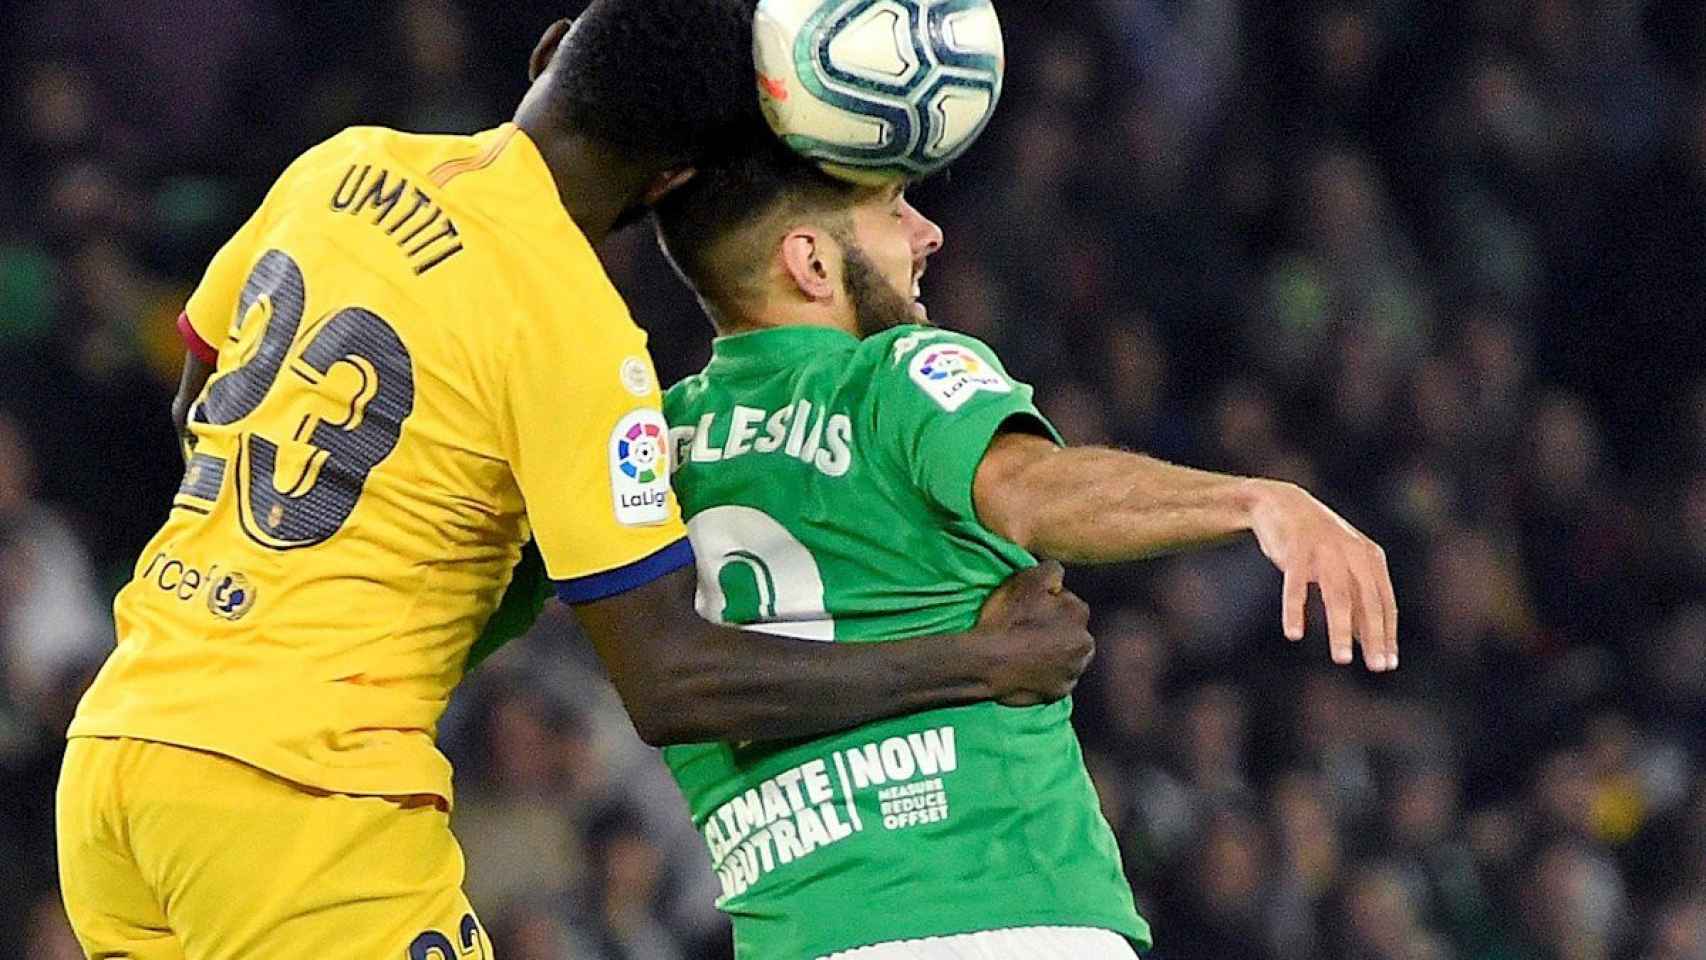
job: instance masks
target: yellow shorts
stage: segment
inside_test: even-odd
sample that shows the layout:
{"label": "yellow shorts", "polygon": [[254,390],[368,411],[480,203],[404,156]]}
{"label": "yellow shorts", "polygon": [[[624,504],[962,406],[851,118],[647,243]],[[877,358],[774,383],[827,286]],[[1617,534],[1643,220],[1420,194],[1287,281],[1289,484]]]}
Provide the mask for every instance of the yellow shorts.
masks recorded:
{"label": "yellow shorts", "polygon": [[128,739],[80,738],[70,741],[58,787],[57,834],[61,885],[70,920],[84,951],[92,957],[150,960],[310,960],[490,960],[492,948],[461,889],[465,863],[437,798],[386,798],[332,794],[297,785],[228,758],[185,748]]}

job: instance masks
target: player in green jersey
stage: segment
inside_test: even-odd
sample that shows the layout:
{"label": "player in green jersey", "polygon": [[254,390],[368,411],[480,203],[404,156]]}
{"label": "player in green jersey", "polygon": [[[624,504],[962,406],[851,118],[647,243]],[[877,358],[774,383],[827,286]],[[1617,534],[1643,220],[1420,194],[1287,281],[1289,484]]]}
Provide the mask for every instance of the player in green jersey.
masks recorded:
{"label": "player in green jersey", "polygon": [[[1067,448],[984,343],[926,325],[917,283],[943,235],[893,188],[854,187],[831,180],[780,148],[767,147],[707,169],[656,209],[665,250],[701,299],[719,333],[709,366],[667,392],[675,484],[698,562],[700,614],[712,620],[812,641],[865,644],[966,628],[1001,579],[1045,556],[1073,562],[1122,562],[1251,533],[1284,574],[1282,627],[1293,640],[1302,637],[1308,584],[1320,585],[1334,660],[1348,664],[1358,640],[1371,670],[1396,667],[1396,606],[1382,550],[1296,485],[1204,473],[1113,449]],[[929,710],[795,742],[667,747],[665,755],[709,847],[741,958],[1128,958],[1149,944],[1070,724],[1070,701],[1029,707],[984,704]]]}

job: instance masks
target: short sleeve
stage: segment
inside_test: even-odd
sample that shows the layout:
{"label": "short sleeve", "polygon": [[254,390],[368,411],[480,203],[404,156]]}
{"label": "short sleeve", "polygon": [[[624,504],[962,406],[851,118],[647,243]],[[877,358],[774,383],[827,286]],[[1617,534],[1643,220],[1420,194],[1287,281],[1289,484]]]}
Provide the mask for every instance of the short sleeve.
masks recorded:
{"label": "short sleeve", "polygon": [[1061,444],[1059,435],[1034,405],[1031,386],[1011,378],[991,349],[974,338],[944,331],[920,331],[897,338],[881,363],[875,413],[878,440],[931,503],[955,518],[976,521],[972,490],[975,474],[993,438],[1004,428],[1036,433]]}
{"label": "short sleeve", "polygon": [[613,288],[579,298],[565,291],[560,301],[520,316],[504,369],[504,421],[500,438],[525,501],[528,518],[547,571],[565,602],[588,602],[630,590],[693,562],[670,482],[668,438],[657,380],[642,332],[633,323]]}
{"label": "short sleeve", "polygon": [[202,359],[213,362],[227,339],[235,318],[237,304],[249,274],[264,252],[262,248],[267,228],[277,207],[288,193],[290,187],[304,171],[312,170],[330,152],[338,149],[344,135],[339,134],[301,154],[281,173],[258,208],[216,253],[188,300],[179,320],[179,329],[189,350]]}
{"label": "short sleeve", "polygon": [[189,350],[204,359],[216,358],[233,322],[238,301],[249,272],[261,255],[259,248],[267,208],[264,203],[216,253],[198,285],[188,300],[180,319],[179,328]]}

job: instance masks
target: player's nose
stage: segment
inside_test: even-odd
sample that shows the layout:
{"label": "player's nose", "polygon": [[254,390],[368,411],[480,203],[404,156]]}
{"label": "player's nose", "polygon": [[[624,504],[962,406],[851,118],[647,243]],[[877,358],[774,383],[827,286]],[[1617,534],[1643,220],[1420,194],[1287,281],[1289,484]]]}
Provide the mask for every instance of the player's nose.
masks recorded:
{"label": "player's nose", "polygon": [[921,261],[939,251],[944,244],[945,236],[940,226],[920,212],[903,198],[904,210],[911,228],[912,245],[916,259]]}

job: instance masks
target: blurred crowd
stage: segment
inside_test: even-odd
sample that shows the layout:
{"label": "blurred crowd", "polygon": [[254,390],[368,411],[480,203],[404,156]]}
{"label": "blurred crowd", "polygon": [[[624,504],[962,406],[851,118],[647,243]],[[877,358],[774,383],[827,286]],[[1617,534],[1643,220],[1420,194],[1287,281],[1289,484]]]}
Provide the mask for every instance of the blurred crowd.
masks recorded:
{"label": "blurred crowd", "polygon": [[[1073,443],[1114,443],[1207,468],[1288,478],[1311,489],[1388,548],[1402,606],[1402,669],[1381,678],[1330,665],[1319,633],[1291,646],[1279,634],[1278,580],[1252,544],[1071,575],[1096,610],[1100,653],[1077,698],[1076,723],[1162,960],[1702,960],[1706,946],[1706,5],[1689,0],[998,0],[1009,40],[1009,84],[996,122],[965,162],[913,192],[948,235],[924,286],[936,322],[989,339]],[[23,0],[0,9],[5,145],[0,172],[0,942],[0,953],[39,960],[77,956],[55,898],[51,812],[62,731],[83,684],[113,642],[109,599],[166,509],[181,468],[166,414],[182,353],[172,321],[207,259],[294,154],[350,123],[468,132],[504,121],[525,85],[525,53],[562,3]],[[506,960],[688,960],[729,956],[706,854],[654,753],[640,745],[571,622],[559,609],[467,681],[441,728],[460,780],[456,825],[469,861],[467,889]],[[708,328],[641,228],[613,238],[603,251],[669,382],[708,357]]]}

